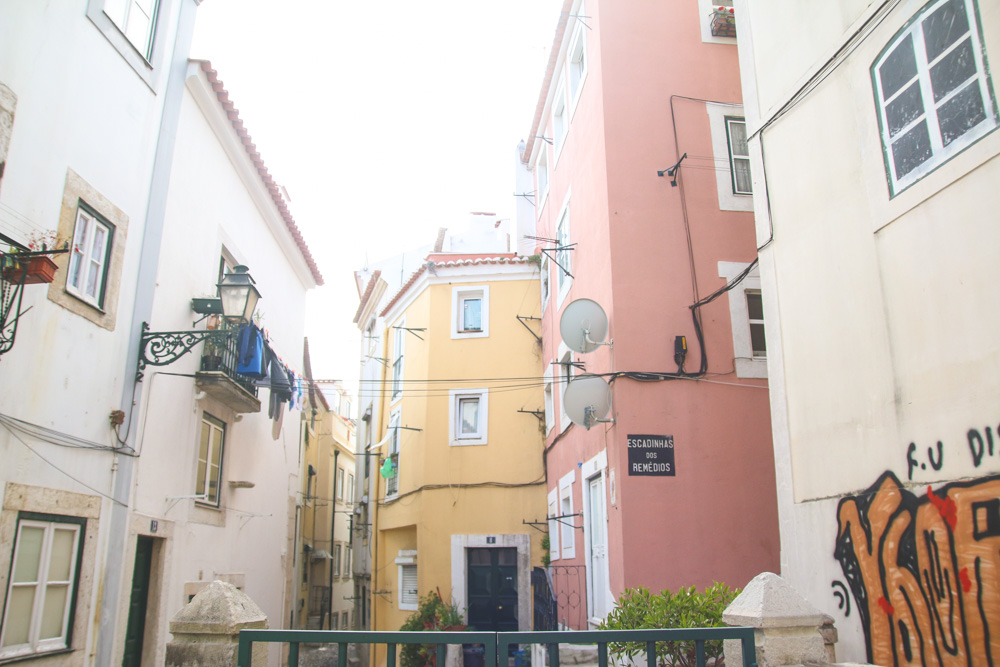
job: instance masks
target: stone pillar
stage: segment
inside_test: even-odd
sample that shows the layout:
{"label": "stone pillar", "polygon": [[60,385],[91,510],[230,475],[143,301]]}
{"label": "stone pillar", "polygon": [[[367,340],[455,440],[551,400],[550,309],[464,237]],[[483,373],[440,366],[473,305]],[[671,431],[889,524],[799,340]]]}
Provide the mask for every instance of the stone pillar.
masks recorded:
{"label": "stone pillar", "polygon": [[[826,644],[820,630],[829,618],[809,603],[782,578],[774,573],[762,573],[753,579],[723,613],[723,621],[730,626],[749,626],[755,629],[756,660],[759,667],[772,667],[810,663],[825,663],[828,659]],[[741,643],[737,640],[725,640],[724,645],[726,666],[739,667],[743,666]]]}
{"label": "stone pillar", "polygon": [[[174,637],[167,645],[165,667],[192,667],[215,666],[236,667],[238,654],[238,633],[244,629],[265,629],[269,627],[267,617],[255,602],[232,584],[220,581],[214,581],[200,592],[170,620],[170,631]],[[253,646],[252,663],[254,667],[267,667],[267,646],[261,642]]]}

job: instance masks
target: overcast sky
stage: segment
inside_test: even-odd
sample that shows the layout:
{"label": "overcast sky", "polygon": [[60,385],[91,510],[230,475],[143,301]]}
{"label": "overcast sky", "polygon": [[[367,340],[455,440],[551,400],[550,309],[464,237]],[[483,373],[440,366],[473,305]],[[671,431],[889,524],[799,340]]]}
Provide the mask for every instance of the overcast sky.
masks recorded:
{"label": "overcast sky", "polygon": [[288,190],[294,215],[325,278],[326,286],[310,293],[306,326],[315,378],[345,379],[353,391],[358,371],[358,332],[351,320],[359,302],[352,272],[372,261],[433,241],[437,228],[462,225],[472,210],[513,216],[515,146],[529,131],[562,0],[432,0],[421,2],[358,0],[208,0],[200,5],[191,56],[211,60],[274,179]]}

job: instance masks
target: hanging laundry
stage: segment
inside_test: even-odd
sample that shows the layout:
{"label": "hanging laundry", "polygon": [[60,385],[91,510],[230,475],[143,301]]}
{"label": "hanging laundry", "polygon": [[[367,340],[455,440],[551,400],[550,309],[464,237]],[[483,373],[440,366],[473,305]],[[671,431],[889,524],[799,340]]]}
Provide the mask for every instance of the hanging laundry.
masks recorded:
{"label": "hanging laundry", "polygon": [[250,323],[241,328],[238,335],[237,344],[238,359],[237,372],[252,379],[260,379],[266,377],[267,371],[264,362],[264,344],[263,337],[260,331],[254,324]]}

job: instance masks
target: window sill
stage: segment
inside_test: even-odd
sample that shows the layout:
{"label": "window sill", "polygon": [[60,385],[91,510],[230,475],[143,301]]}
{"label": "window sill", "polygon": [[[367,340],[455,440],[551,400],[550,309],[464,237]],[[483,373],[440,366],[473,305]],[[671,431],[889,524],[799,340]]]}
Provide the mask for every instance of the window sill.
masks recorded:
{"label": "window sill", "polygon": [[449,445],[453,447],[476,446],[480,446],[488,444],[485,438],[471,438],[467,439],[452,440]]}
{"label": "window sill", "polygon": [[54,656],[67,655],[75,652],[79,649],[69,648],[63,648],[46,651],[7,657],[0,657],[0,665],[12,664],[31,660],[47,658]]}

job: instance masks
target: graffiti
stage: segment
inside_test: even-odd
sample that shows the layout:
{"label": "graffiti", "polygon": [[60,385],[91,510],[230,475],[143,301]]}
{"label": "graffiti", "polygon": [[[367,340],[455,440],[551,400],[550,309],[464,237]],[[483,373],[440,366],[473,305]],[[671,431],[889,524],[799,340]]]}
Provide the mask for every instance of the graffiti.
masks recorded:
{"label": "graffiti", "polygon": [[850,595],[844,582],[837,580],[831,581],[831,586],[834,590],[833,594],[838,602],[838,609],[843,611],[845,618],[850,616]]}
{"label": "graffiti", "polygon": [[917,447],[915,443],[911,442],[908,448],[907,455],[908,479],[912,481],[914,470],[918,467],[922,470],[926,470],[928,464],[932,467],[934,471],[940,471],[943,466],[943,445],[941,441],[937,441],[937,456],[936,461],[934,455],[934,449],[930,447],[927,448],[927,462],[918,462],[915,455],[917,451]]}
{"label": "graffiti", "polygon": [[[918,469],[924,471],[930,468],[937,472],[944,467],[945,449],[944,444],[939,440],[934,447],[926,447],[926,457],[922,457],[922,452],[915,442],[911,442],[908,446],[906,454],[907,476],[908,480],[913,481],[914,472]],[[974,468],[979,468],[987,458],[991,458],[996,455],[1000,456],[1000,446],[994,446],[994,432],[992,427],[986,426],[982,432],[974,427],[967,430],[966,437]],[[997,435],[1000,439],[1000,425],[997,425]]]}
{"label": "graffiti", "polygon": [[838,533],[835,553],[855,601],[866,639],[869,662],[881,665],[986,665],[1000,667],[1000,475],[947,484],[918,496],[903,488],[893,472],[886,472],[864,493],[842,499],[838,507]]}
{"label": "graffiti", "polygon": [[[972,454],[974,466],[977,468],[982,464],[984,457],[987,453],[991,458],[994,454],[994,448],[993,433],[991,427],[986,427],[985,432],[986,438],[984,443],[983,435],[975,429],[970,429],[967,434],[968,443]],[[1000,426],[998,426],[998,433],[1000,433]]]}

